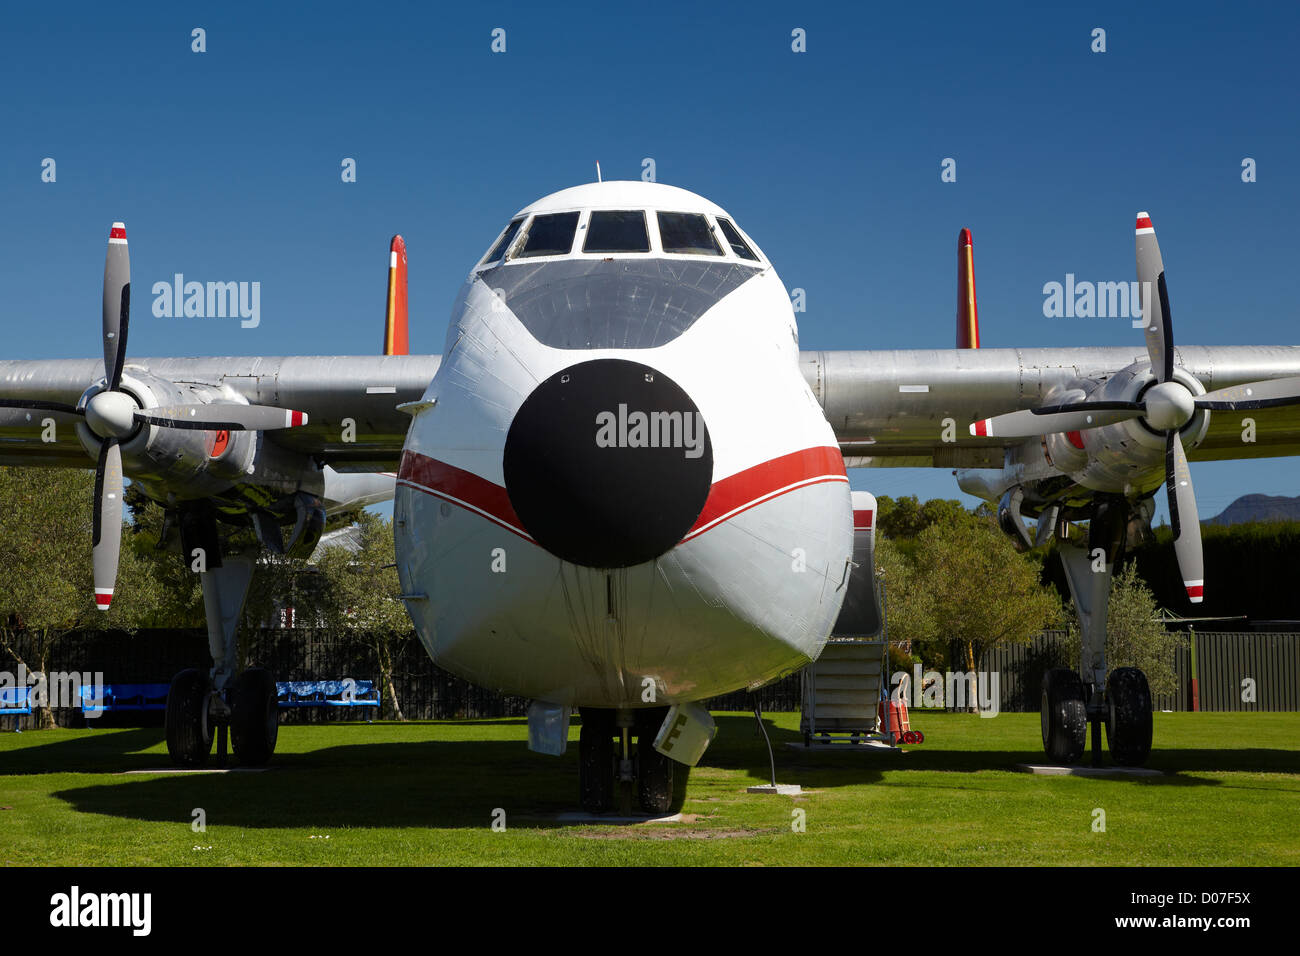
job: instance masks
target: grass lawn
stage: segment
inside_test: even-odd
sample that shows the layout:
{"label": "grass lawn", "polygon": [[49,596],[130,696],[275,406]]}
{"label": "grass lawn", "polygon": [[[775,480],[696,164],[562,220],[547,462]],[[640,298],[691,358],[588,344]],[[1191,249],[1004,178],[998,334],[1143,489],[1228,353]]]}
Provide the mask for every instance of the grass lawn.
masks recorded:
{"label": "grass lawn", "polygon": [[[970,715],[918,713],[911,722],[927,739],[903,753],[801,753],[783,746],[798,739],[798,714],[770,715],[780,782],[802,784],[802,797],[747,795],[744,787],[767,780],[767,756],[751,714],[719,714],[719,737],[690,776],[682,824],[625,826],[560,823],[555,815],[576,808],[577,724],[565,758],[528,753],[524,720],[283,726],[273,767],[264,772],[216,774],[123,774],[168,765],[162,728],[63,730],[0,734],[0,865],[403,865],[906,864],[973,865],[1300,865],[1300,714],[1156,714],[1152,766],[1169,774],[1151,778],[1040,777],[1012,771],[1015,762],[1042,762],[1037,714]],[[190,828],[196,807],[206,812],[206,833]],[[505,832],[490,829],[495,808],[505,809]],[[805,810],[806,832],[793,832],[793,810]],[[1092,830],[1097,807],[1105,813],[1105,833]]]}

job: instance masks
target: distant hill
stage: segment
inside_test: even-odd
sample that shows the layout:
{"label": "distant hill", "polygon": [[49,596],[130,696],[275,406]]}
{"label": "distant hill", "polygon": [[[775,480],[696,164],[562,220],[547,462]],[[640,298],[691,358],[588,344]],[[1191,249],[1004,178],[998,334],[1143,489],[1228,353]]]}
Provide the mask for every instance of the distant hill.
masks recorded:
{"label": "distant hill", "polygon": [[1231,525],[1249,522],[1290,521],[1300,521],[1300,497],[1272,496],[1260,494],[1249,494],[1237,499],[1215,517],[1206,520],[1208,524]]}

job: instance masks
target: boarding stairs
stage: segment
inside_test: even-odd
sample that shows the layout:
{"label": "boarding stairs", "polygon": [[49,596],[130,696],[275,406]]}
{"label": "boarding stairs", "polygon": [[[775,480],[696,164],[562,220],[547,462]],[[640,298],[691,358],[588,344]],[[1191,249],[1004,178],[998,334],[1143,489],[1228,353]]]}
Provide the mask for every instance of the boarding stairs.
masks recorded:
{"label": "boarding stairs", "polygon": [[874,530],[876,502],[870,493],[853,491],[854,539],[853,565],[847,577],[845,600],[829,639],[817,660],[804,667],[801,683],[802,698],[801,731],[805,746],[819,748],[833,746],[893,747],[895,738],[890,727],[891,708],[878,706],[889,697],[888,647],[883,583],[877,580],[874,569]]}

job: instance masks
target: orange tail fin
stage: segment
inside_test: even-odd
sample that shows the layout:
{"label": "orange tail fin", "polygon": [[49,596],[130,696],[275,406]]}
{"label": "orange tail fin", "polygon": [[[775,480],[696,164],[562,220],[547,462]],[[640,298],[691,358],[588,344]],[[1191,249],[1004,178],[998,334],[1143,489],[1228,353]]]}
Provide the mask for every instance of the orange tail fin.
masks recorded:
{"label": "orange tail fin", "polygon": [[403,238],[398,234],[392,238],[390,246],[390,262],[389,266],[385,334],[383,355],[409,355],[407,283],[407,255]]}
{"label": "orange tail fin", "polygon": [[979,348],[979,331],[973,260],[973,244],[970,229],[963,228],[959,234],[958,251],[958,278],[956,328],[956,347],[960,349]]}

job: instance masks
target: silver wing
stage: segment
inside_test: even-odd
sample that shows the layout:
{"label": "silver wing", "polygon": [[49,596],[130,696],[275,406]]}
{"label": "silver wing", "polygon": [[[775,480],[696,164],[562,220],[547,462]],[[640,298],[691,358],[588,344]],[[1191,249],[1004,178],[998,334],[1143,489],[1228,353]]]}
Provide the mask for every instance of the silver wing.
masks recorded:
{"label": "silver wing", "polygon": [[[306,426],[264,433],[266,440],[288,451],[308,455],[341,471],[391,471],[396,467],[410,419],[395,406],[419,399],[439,366],[439,356],[330,356],[322,357],[233,357],[145,359],[128,361],[125,373],[146,372],[181,386],[200,386],[233,393],[251,404],[281,406],[308,412],[309,420]],[[91,463],[76,436],[77,415],[39,410],[0,409],[0,465],[87,467]],[[0,361],[0,396],[76,405],[85,391],[104,377],[99,359],[70,360]],[[41,428],[46,418],[55,422],[53,430]]]}
{"label": "silver wing", "polygon": [[[971,422],[1008,412],[1042,406],[1051,394],[1080,381],[1103,382],[1120,370],[1147,360],[1143,348],[806,351],[800,354],[801,371],[830,421],[849,467],[1002,468],[1005,449],[1025,443],[1023,439],[973,438],[966,431]],[[340,471],[389,471],[397,465],[410,418],[395,406],[419,399],[439,366],[439,356],[305,356],[141,359],[128,364],[174,382],[228,388],[252,404],[284,406],[308,412],[308,426],[267,433],[268,440],[290,451],[310,455]],[[0,408],[0,465],[87,467],[89,461],[74,432],[75,416],[59,413]],[[1300,374],[1300,346],[1178,347],[1178,363],[1208,390]],[[1300,454],[1300,405],[1250,411],[1256,423],[1256,441],[1242,442],[1242,414],[1215,413],[1203,441],[1188,455],[1194,461]],[[74,404],[103,374],[99,359],[0,361],[0,396]],[[55,420],[54,441],[42,441],[42,420]],[[945,440],[945,420],[956,424],[956,440]],[[351,441],[344,440],[346,419],[355,426]]]}
{"label": "silver wing", "polygon": [[[1023,438],[972,438],[967,429],[973,422],[1007,412],[1039,407],[1070,387],[1100,387],[1123,370],[1150,364],[1144,347],[1127,348],[906,350],[888,351],[805,351],[799,356],[803,373],[832,425],[849,467],[1003,468],[1006,450],[1026,444]],[[1202,441],[1187,456],[1194,461],[1300,455],[1300,405],[1236,413],[1214,412]],[[1300,346],[1177,347],[1178,364],[1208,391],[1245,383],[1300,375]],[[1243,441],[1243,418],[1254,419],[1254,441]],[[956,440],[945,440],[945,419],[955,422]]]}

